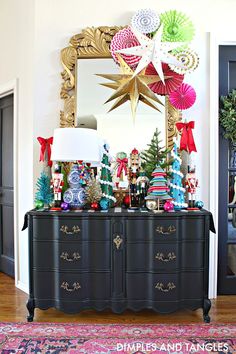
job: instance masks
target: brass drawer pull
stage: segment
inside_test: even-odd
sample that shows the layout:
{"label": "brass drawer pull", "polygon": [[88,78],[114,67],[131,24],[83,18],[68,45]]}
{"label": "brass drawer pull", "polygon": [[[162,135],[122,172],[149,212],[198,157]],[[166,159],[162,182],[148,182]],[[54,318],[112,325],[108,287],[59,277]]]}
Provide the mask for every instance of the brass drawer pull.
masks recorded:
{"label": "brass drawer pull", "polygon": [[80,254],[78,252],[74,252],[72,255],[72,257],[69,257],[69,254],[66,252],[62,252],[60,256],[60,258],[61,258],[66,261],[71,262],[78,260],[81,258]]}
{"label": "brass drawer pull", "polygon": [[175,256],[174,252],[169,252],[166,257],[165,257],[163,253],[160,253],[158,252],[155,257],[155,259],[156,259],[163,262],[169,262],[174,260],[175,258],[176,260],[176,254]]}
{"label": "brass drawer pull", "polygon": [[80,289],[81,287],[81,285],[77,282],[73,283],[72,288],[70,288],[68,282],[64,282],[61,284],[61,288],[62,288],[67,291],[69,292],[73,292]]}
{"label": "brass drawer pull", "polygon": [[167,229],[168,230],[164,231],[164,227],[162,226],[157,226],[156,231],[158,233],[163,235],[167,235],[175,232],[176,230],[175,226],[174,225],[170,225]]}
{"label": "brass drawer pull", "polygon": [[121,237],[118,235],[113,239],[113,241],[115,245],[117,250],[119,249],[123,241]]}
{"label": "brass drawer pull", "polygon": [[176,288],[175,284],[173,282],[169,282],[167,285],[167,288],[166,286],[165,288],[163,283],[160,283],[158,282],[155,287],[157,289],[163,292],[168,292],[174,289],[175,288]]}
{"label": "brass drawer pull", "polygon": [[60,231],[62,231],[64,233],[68,235],[71,234],[75,234],[80,232],[81,230],[79,226],[74,226],[72,227],[72,231],[69,231],[69,227],[65,225],[62,225],[60,229]]}

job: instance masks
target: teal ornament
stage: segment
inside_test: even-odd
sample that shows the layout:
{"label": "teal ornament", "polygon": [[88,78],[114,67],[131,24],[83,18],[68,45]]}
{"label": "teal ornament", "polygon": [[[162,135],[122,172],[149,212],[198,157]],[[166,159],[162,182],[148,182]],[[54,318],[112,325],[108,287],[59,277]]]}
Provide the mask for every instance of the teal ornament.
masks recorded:
{"label": "teal ornament", "polygon": [[44,202],[40,200],[36,200],[35,203],[35,207],[36,209],[40,209],[44,208]]}
{"label": "teal ornament", "polygon": [[199,200],[200,201],[196,201],[195,203],[195,207],[200,208],[198,209],[202,209],[204,205],[204,202]]}
{"label": "teal ornament", "polygon": [[103,198],[99,201],[101,202],[99,203],[102,210],[108,210],[109,208],[110,203],[108,199],[107,198]]}

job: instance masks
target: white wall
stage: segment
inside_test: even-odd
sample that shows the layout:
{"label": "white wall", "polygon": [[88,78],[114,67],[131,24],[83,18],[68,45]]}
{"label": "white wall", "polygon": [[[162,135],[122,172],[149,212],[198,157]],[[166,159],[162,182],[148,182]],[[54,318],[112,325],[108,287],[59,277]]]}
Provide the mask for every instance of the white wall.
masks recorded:
{"label": "white wall", "polygon": [[[60,50],[67,45],[71,36],[80,32],[82,28],[89,26],[110,25],[126,25],[136,10],[143,7],[150,7],[160,12],[170,9],[175,9],[187,13],[192,19],[196,26],[196,36],[192,47],[200,54],[200,64],[199,69],[185,80],[196,88],[198,97],[195,106],[185,114],[196,121],[195,137],[198,149],[197,162],[197,171],[200,182],[199,198],[203,199],[208,208],[209,196],[209,47],[207,32],[220,28],[225,29],[235,22],[236,4],[235,0],[168,0],[164,1],[146,0],[144,5],[134,0],[122,0],[115,2],[109,2],[102,0],[85,1],[71,0],[0,0],[0,41],[1,45],[0,66],[0,84],[17,77],[19,78],[19,105],[18,109],[19,123],[19,141],[18,145],[19,163],[19,178],[18,182],[19,192],[19,221],[23,220],[24,212],[31,208],[33,199],[33,184],[38,176],[40,170],[39,157],[39,144],[35,141],[38,135],[45,137],[52,135],[53,129],[59,125],[59,112],[62,107],[62,102],[59,97],[61,81],[60,74],[62,70],[60,63]],[[27,234],[19,231],[20,247],[20,282],[27,287]]]}

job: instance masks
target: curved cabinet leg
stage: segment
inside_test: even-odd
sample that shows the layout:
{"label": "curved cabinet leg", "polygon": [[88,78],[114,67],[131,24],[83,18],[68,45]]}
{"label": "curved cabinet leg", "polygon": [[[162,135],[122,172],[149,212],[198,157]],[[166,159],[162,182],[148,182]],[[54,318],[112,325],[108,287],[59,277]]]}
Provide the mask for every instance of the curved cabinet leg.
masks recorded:
{"label": "curved cabinet leg", "polygon": [[203,308],[203,314],[204,322],[206,323],[210,323],[210,318],[209,313],[211,306],[211,301],[208,299],[204,299]]}
{"label": "curved cabinet leg", "polygon": [[34,317],[34,308],[35,310],[34,300],[31,298],[29,298],[27,302],[26,306],[28,310],[29,314],[27,317],[27,321],[30,322],[32,322]]}

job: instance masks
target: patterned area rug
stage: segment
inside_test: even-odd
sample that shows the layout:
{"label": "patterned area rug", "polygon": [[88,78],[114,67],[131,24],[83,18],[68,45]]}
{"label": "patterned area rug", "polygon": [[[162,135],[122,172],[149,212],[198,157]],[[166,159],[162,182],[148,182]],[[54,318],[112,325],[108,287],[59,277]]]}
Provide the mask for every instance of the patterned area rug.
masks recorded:
{"label": "patterned area rug", "polygon": [[0,323],[0,354],[23,354],[33,353],[56,354],[64,353],[75,354],[79,353],[88,354],[103,354],[124,353],[128,354],[171,353],[178,353],[182,354],[193,353],[236,353],[236,324],[203,324],[179,325],[104,325],[40,323]]}

